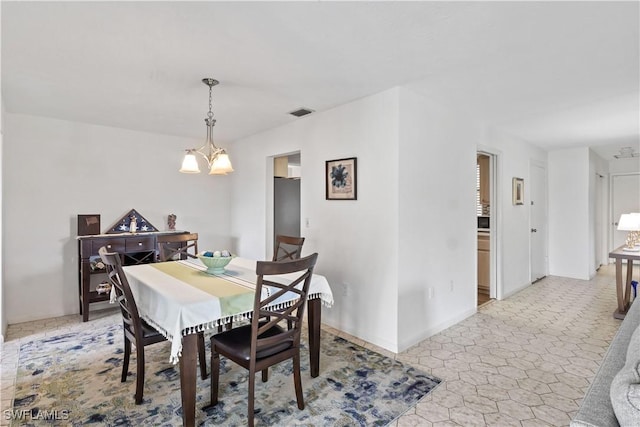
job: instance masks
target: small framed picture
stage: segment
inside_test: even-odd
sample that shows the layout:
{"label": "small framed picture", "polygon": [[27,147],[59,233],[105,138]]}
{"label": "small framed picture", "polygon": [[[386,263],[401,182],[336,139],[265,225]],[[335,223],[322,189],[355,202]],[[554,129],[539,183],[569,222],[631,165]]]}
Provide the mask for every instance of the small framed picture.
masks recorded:
{"label": "small framed picture", "polygon": [[100,234],[100,214],[78,214],[77,217],[78,228],[77,231],[78,236],[95,235]]}
{"label": "small framed picture", "polygon": [[512,181],[512,201],[513,205],[524,205],[524,180],[521,178],[514,177]]}
{"label": "small framed picture", "polygon": [[325,173],[326,185],[326,200],[357,200],[357,157],[348,158],[326,161],[326,169]]}

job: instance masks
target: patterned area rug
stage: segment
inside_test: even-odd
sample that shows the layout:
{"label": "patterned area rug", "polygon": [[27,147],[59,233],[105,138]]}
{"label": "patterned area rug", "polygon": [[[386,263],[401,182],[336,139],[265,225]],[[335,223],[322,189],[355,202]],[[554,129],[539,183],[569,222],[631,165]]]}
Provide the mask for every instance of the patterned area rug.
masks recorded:
{"label": "patterned area rug", "polygon": [[[130,363],[130,373],[126,383],[120,383],[123,336],[120,324],[81,333],[70,333],[26,343],[21,346],[13,412],[19,414],[29,410],[29,416],[23,416],[12,425],[119,425],[178,426],[182,424],[179,368],[169,363],[170,345],[165,342],[146,347],[146,373],[143,405],[134,405],[135,381],[135,352]],[[302,375],[305,409],[300,411],[296,405],[291,362],[284,362],[270,369],[269,381],[263,384],[258,373],[256,380],[256,424],[278,426],[300,425],[311,426],[379,426],[387,425],[418,402],[439,384],[440,380],[418,370],[323,331],[322,335],[320,377],[310,378],[307,347],[302,350]],[[242,426],[247,424],[247,371],[222,357],[219,404],[208,412],[201,409],[209,403],[210,381],[198,379],[197,389],[196,420],[198,425]]]}

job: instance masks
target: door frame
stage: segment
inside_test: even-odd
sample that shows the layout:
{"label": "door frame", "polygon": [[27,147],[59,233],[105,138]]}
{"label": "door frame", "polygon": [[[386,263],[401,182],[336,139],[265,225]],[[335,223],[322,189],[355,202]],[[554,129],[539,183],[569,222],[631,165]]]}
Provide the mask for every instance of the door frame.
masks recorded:
{"label": "door frame", "polygon": [[[497,183],[502,182],[502,151],[494,148],[478,144],[476,150],[477,154],[484,154],[490,156],[490,203],[491,209],[490,232],[490,297],[499,300],[503,299],[502,268],[502,200],[503,200],[501,188]],[[476,306],[477,304],[477,276],[476,278]],[[477,253],[477,238],[476,240],[476,255]]]}
{"label": "door frame", "polygon": [[[266,167],[266,189],[265,212],[265,246],[265,259],[271,259],[273,255],[273,251],[275,242],[274,233],[274,200],[275,196],[274,187],[274,160],[275,158],[299,154],[302,155],[301,149],[287,152],[269,155],[265,157]],[[301,228],[300,232],[302,232],[302,216],[301,219]],[[302,205],[300,214],[302,215]]]}
{"label": "door frame", "polygon": [[[530,159],[529,166],[529,179],[532,186],[533,182],[531,171],[533,167],[540,167],[544,172],[544,181],[542,184],[545,204],[544,221],[544,249],[543,278],[549,275],[549,235],[548,192],[548,167],[545,162],[533,159]],[[530,231],[529,236],[529,279],[530,283],[533,283],[533,268],[532,257],[533,253],[532,246],[532,237]],[[531,203],[529,206],[529,229],[532,229],[531,217],[532,219],[531,210]],[[530,194],[534,193],[531,190]]]}

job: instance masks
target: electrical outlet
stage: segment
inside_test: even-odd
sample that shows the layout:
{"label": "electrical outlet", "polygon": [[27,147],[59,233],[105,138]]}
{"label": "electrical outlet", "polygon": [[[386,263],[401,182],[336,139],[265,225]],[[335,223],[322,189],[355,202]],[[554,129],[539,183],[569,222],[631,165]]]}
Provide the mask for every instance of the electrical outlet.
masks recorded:
{"label": "electrical outlet", "polygon": [[310,222],[309,218],[305,218],[305,227],[308,228],[310,227]]}
{"label": "electrical outlet", "polygon": [[450,292],[453,292],[454,290],[454,282],[452,279],[450,282]]}
{"label": "electrical outlet", "polygon": [[349,284],[345,283],[343,285],[343,296],[349,296],[350,293]]}
{"label": "electrical outlet", "polygon": [[434,289],[433,287],[429,287],[428,290],[428,298],[431,299],[434,297]]}

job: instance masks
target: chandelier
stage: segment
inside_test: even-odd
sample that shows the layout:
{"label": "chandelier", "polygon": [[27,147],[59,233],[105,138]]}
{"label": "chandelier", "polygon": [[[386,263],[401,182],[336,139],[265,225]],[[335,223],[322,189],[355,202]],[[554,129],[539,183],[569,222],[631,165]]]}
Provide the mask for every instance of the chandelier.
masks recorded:
{"label": "chandelier", "polygon": [[233,170],[229,157],[225,150],[216,146],[213,141],[212,132],[213,127],[216,121],[213,117],[212,108],[212,87],[220,83],[216,80],[211,78],[205,78],[201,81],[209,87],[209,110],[207,114],[207,118],[204,119],[207,127],[207,135],[205,144],[199,148],[187,149],[182,164],[180,172],[185,173],[200,173],[196,154],[202,156],[207,162],[210,175],[225,175]]}

